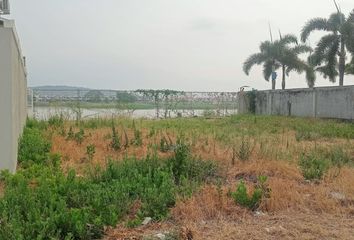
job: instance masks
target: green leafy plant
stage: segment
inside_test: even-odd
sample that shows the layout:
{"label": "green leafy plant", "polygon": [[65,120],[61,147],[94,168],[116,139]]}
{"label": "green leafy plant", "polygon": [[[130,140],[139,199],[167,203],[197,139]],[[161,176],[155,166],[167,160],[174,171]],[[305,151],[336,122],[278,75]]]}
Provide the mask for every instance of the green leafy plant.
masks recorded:
{"label": "green leafy plant", "polygon": [[256,114],[256,104],[257,94],[257,90],[253,89],[251,89],[253,90],[246,93],[249,100],[249,112],[252,114]]}
{"label": "green leafy plant", "polygon": [[67,136],[66,140],[73,140],[75,135],[74,131],[73,130],[72,126],[70,126]]}
{"label": "green leafy plant", "polygon": [[49,126],[57,128],[62,127],[64,124],[64,118],[63,114],[58,114],[60,115],[54,115],[49,118],[48,121]]}
{"label": "green leafy plant", "polygon": [[123,145],[124,149],[127,149],[129,146],[129,140],[127,132],[125,130],[123,131],[124,133],[124,147]]}
{"label": "green leafy plant", "polygon": [[20,139],[19,144],[18,159],[19,163],[23,164],[28,165],[32,163],[44,163],[48,159],[48,155],[50,151],[51,147],[51,143],[44,137],[42,131],[36,128],[29,128],[25,128],[22,136]]}
{"label": "green leafy plant", "polygon": [[321,180],[326,172],[327,172],[330,166],[330,161],[321,154],[320,154],[316,152],[312,152],[307,154],[302,154],[300,157],[299,165],[301,169],[303,175],[306,180]]}
{"label": "green leafy plant", "polygon": [[241,142],[239,145],[238,149],[234,152],[239,160],[244,161],[250,160],[249,159],[252,153],[254,148],[253,149],[252,144],[250,140],[245,138],[246,137],[242,137]]}
{"label": "green leafy plant", "polygon": [[270,196],[270,192],[271,192],[270,188],[266,185],[267,177],[265,176],[262,176],[258,177],[258,182],[252,194],[250,196],[248,193],[247,187],[244,181],[242,180],[238,185],[236,191],[231,193],[231,195],[235,201],[235,202],[241,206],[246,207],[252,210],[256,210],[260,206],[262,199],[271,197]]}
{"label": "green leafy plant", "polygon": [[184,173],[188,172],[188,160],[190,157],[190,148],[181,138],[177,140],[177,143],[174,152],[174,157],[170,158],[169,161],[170,166],[176,182],[178,185],[180,182],[180,180]]}
{"label": "green leafy plant", "polygon": [[96,152],[96,148],[94,144],[89,144],[91,145],[88,145],[86,149],[86,153],[88,157],[89,160],[92,161]]}
{"label": "green leafy plant", "polygon": [[131,144],[135,146],[141,146],[143,143],[142,136],[142,132],[138,129],[137,128],[135,124],[135,122],[133,122],[133,125],[134,137],[131,141]]}
{"label": "green leafy plant", "polygon": [[169,151],[171,148],[171,147],[165,136],[163,136],[160,140],[160,144],[159,148],[161,152],[165,152],[164,153]]}
{"label": "green leafy plant", "polygon": [[116,130],[114,125],[112,125],[112,139],[110,144],[111,148],[115,151],[119,151],[121,148],[121,141],[119,136]]}
{"label": "green leafy plant", "polygon": [[81,145],[84,140],[85,136],[85,133],[83,128],[80,128],[79,132],[75,133],[74,136],[74,140],[75,140],[77,144]]}

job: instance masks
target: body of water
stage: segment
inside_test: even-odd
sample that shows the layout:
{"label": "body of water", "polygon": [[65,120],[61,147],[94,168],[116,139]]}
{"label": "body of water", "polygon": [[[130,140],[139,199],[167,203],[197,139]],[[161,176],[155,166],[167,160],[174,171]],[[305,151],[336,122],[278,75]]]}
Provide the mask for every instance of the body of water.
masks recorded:
{"label": "body of water", "polygon": [[59,115],[63,115],[66,119],[73,120],[80,114],[82,119],[87,119],[100,117],[101,118],[106,118],[123,116],[127,117],[138,118],[144,118],[153,119],[158,117],[161,118],[165,118],[165,116],[169,118],[182,117],[211,116],[215,115],[218,116],[227,116],[232,115],[237,113],[237,109],[223,110],[184,110],[168,111],[160,110],[157,116],[157,109],[133,110],[128,110],[106,109],[81,109],[79,110],[66,107],[53,108],[55,107],[36,107],[36,108],[28,110],[29,116],[38,119],[43,120],[47,120],[52,116]]}

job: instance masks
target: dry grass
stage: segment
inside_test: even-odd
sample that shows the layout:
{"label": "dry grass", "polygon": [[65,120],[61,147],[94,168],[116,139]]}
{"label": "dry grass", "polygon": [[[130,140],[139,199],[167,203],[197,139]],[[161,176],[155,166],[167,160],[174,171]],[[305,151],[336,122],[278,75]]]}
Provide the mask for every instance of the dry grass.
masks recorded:
{"label": "dry grass", "polygon": [[[322,138],[315,141],[296,141],[294,131],[287,131],[277,134],[257,136],[252,139],[254,149],[249,160],[244,162],[238,161],[232,165],[232,146],[240,141],[240,137],[236,137],[228,144],[219,141],[211,134],[203,134],[188,130],[185,134],[191,143],[193,154],[203,159],[217,161],[223,171],[223,181],[220,186],[206,185],[189,199],[179,199],[176,205],[171,211],[171,222],[155,223],[147,226],[130,229],[120,226],[115,229],[107,229],[107,239],[142,239],[143,236],[173,229],[183,233],[189,228],[193,234],[194,239],[354,239],[354,169],[350,167],[343,167],[338,177],[327,177],[319,183],[312,183],[305,181],[297,165],[298,156],[302,153],[318,147],[329,148],[336,146],[351,148],[354,141],[334,138],[330,139]],[[80,173],[93,164],[105,165],[107,158],[122,159],[126,156],[145,157],[151,150],[151,144],[159,145],[161,137],[167,135],[175,142],[177,134],[174,130],[160,131],[153,136],[148,138],[149,129],[143,129],[143,145],[139,147],[130,146],[129,148],[116,152],[109,148],[110,140],[107,136],[111,133],[111,128],[102,128],[95,130],[85,130],[86,138],[82,144],[78,145],[73,141],[68,141],[58,134],[54,134],[52,151],[60,153],[63,157],[62,166],[64,170],[74,168]],[[270,198],[264,201],[260,209],[266,215],[256,216],[251,212],[237,206],[229,195],[229,191],[234,191],[240,179],[244,179],[247,185],[252,188],[259,175],[268,176],[268,184],[272,190]],[[93,143],[96,147],[96,152],[92,162],[88,162],[86,155],[86,147]],[[345,195],[345,200],[336,199],[331,196],[333,192]],[[126,129],[129,139],[133,139],[133,133],[131,129]],[[162,157],[167,157],[170,153],[157,153]],[[124,131],[118,128],[118,133]]]}
{"label": "dry grass", "polygon": [[353,218],[344,217],[340,215],[317,214],[319,215],[296,213],[298,212],[286,212],[284,213],[272,214],[258,217],[248,214],[249,215],[240,216],[238,220],[234,220],[229,218],[222,218],[209,221],[190,221],[186,220],[182,224],[189,227],[192,231],[194,239],[199,239],[222,240],[226,239],[243,240],[276,240],[299,239],[303,240],[324,239],[333,240],[338,239],[345,240],[349,240],[353,239],[354,233],[354,223]]}

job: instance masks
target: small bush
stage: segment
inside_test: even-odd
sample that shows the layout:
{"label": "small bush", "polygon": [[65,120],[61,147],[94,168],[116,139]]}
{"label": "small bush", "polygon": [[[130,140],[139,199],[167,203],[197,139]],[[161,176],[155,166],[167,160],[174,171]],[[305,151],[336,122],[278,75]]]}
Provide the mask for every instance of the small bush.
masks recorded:
{"label": "small bush", "polygon": [[26,124],[26,128],[31,128],[31,129],[35,128],[39,130],[45,130],[47,127],[47,122],[43,121],[39,121],[35,119],[29,118],[27,118]]}
{"label": "small bush", "polygon": [[131,144],[135,146],[142,146],[143,142],[142,137],[142,132],[139,130],[135,128],[134,129],[134,139],[132,139]]}
{"label": "small bush", "polygon": [[86,149],[86,153],[88,157],[89,160],[92,161],[95,153],[96,153],[96,149],[95,145],[91,144],[89,145],[88,145]]}
{"label": "small bush", "polygon": [[115,151],[119,151],[121,148],[121,142],[120,137],[119,137],[114,125],[112,127],[112,140],[110,144],[111,148]]}
{"label": "small bush", "polygon": [[127,149],[129,146],[129,139],[126,131],[125,130],[123,131],[124,135],[124,147],[123,145],[124,149]]}
{"label": "small bush", "polygon": [[64,124],[64,118],[62,114],[58,115],[54,115],[49,118],[48,121],[49,126],[57,128],[62,127]]}
{"label": "small bush", "polygon": [[313,153],[306,154],[302,154],[300,158],[299,165],[301,169],[303,175],[306,180],[321,180],[326,172],[327,172],[330,166],[330,164],[329,160],[322,155],[315,152],[311,152]]}
{"label": "small bush", "polygon": [[67,135],[66,141],[67,140],[73,140],[75,135],[74,131],[73,130],[72,126],[70,126],[69,131]]}
{"label": "small bush", "polygon": [[242,137],[242,139],[238,149],[237,149],[235,153],[239,160],[244,161],[250,160],[249,159],[253,151],[253,148],[250,140],[245,138],[246,137]]}
{"label": "small bush", "polygon": [[169,151],[171,148],[171,147],[165,136],[163,136],[160,140],[160,145],[159,147],[160,151],[165,153]]}
{"label": "small bush", "polygon": [[74,136],[74,140],[75,140],[77,144],[81,145],[84,140],[85,136],[85,133],[83,128],[80,128],[79,132],[75,133]]}
{"label": "small bush", "polygon": [[178,139],[177,142],[176,147],[174,151],[174,157],[170,158],[169,160],[169,164],[170,166],[176,182],[178,185],[180,182],[180,180],[184,173],[188,172],[188,161],[190,158],[190,147],[186,144],[180,139]]}
{"label": "small bush", "polygon": [[231,193],[231,195],[235,201],[235,202],[241,206],[246,207],[252,210],[256,210],[260,205],[263,198],[269,198],[270,196],[270,188],[266,185],[267,177],[265,176],[260,176],[258,179],[258,183],[250,197],[249,195],[245,184],[246,183],[242,180],[237,187],[236,192]]}

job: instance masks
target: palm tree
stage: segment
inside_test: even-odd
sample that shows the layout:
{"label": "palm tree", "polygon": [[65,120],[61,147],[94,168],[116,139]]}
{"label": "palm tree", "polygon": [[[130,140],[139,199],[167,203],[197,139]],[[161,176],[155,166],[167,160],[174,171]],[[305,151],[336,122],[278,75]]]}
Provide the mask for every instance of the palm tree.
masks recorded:
{"label": "palm tree", "polygon": [[311,33],[317,30],[330,32],[328,34],[322,37],[318,43],[313,55],[309,58],[309,62],[313,65],[317,67],[316,70],[323,74],[325,78],[329,78],[334,83],[339,73],[339,85],[343,87],[344,81],[344,77],[346,65],[346,48],[351,48],[350,35],[354,28],[354,12],[351,13],[347,19],[339,10],[337,13],[333,13],[328,19],[322,18],[315,18],[308,21],[302,29],[301,38],[302,42],[306,42]]}
{"label": "palm tree", "polygon": [[344,34],[345,34],[347,39],[349,39],[346,45],[349,52],[351,52],[352,56],[352,58],[351,62],[347,64],[346,69],[346,74],[354,74],[354,9],[349,16],[347,21],[349,23],[347,28],[345,28]]}
{"label": "palm tree", "polygon": [[[263,75],[266,81],[270,81],[269,80],[272,75],[272,72],[280,68],[282,69],[282,89],[286,89],[285,88],[286,75],[287,77],[291,71],[296,71],[299,73],[306,72],[307,80],[309,86],[313,86],[315,78],[314,74],[310,67],[303,61],[297,55],[307,52],[311,51],[311,48],[305,45],[299,45],[296,36],[292,35],[286,35],[275,41],[266,41],[261,43],[260,48],[260,52],[252,55],[244,62],[243,69],[247,76],[250,72],[250,71],[254,65],[259,65],[263,64]],[[274,78],[272,78],[272,88],[274,91],[276,82]]]}

